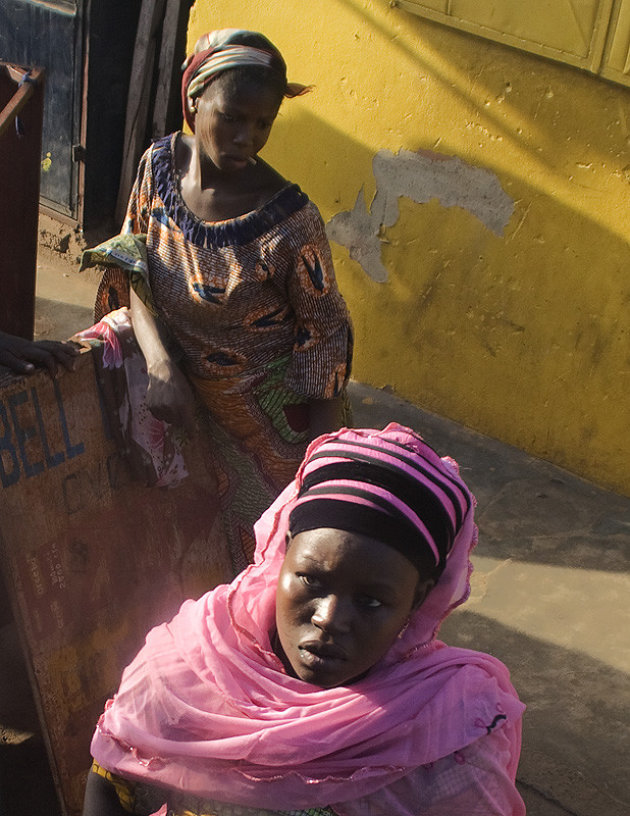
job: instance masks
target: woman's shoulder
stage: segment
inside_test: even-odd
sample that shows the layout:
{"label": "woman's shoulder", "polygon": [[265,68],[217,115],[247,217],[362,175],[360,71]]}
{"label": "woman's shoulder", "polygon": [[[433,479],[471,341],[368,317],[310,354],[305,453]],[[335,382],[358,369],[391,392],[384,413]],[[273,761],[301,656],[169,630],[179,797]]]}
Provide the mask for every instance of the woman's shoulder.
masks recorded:
{"label": "woman's shoulder", "polygon": [[301,198],[300,205],[295,207],[284,219],[283,226],[288,239],[297,249],[306,244],[322,246],[328,246],[325,223],[318,207],[297,185],[291,185],[298,193]]}
{"label": "woman's shoulder", "polygon": [[291,183],[274,168],[262,159],[258,158],[256,164],[256,181],[262,206],[267,201],[271,199],[286,187],[291,186]]}
{"label": "woman's shoulder", "polygon": [[175,140],[176,134],[169,134],[152,142],[145,149],[140,159],[139,166],[151,166],[155,157],[167,158],[169,162]]}
{"label": "woman's shoulder", "polygon": [[312,202],[297,184],[285,180],[258,208],[243,216],[217,225],[217,229],[236,243],[245,244],[258,240],[271,240],[275,246],[284,245],[287,240],[291,244],[302,239],[298,237],[304,232],[304,224],[313,221],[316,211],[311,210]]}
{"label": "woman's shoulder", "polygon": [[171,186],[173,181],[172,162],[172,149],[175,134],[170,134],[151,143],[144,151],[138,164],[137,182],[141,187],[145,185],[151,196],[158,181],[164,190]]}

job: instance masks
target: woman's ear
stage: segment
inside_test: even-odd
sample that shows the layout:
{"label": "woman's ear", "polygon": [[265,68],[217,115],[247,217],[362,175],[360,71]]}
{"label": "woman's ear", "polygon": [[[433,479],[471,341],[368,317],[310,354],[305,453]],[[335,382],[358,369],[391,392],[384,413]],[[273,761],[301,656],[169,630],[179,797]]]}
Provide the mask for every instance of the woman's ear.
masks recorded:
{"label": "woman's ear", "polygon": [[435,585],[437,581],[433,578],[428,578],[426,579],[419,579],[416,589],[412,611],[416,610],[419,608]]}

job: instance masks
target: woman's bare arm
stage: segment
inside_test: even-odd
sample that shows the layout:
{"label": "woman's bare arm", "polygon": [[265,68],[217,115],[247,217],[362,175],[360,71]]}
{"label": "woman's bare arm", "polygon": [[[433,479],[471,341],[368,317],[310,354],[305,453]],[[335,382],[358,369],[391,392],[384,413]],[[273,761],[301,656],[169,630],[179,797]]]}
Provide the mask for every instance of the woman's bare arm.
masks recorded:
{"label": "woman's bare arm", "polygon": [[136,338],[146,360],[149,383],[147,391],[147,405],[156,418],[176,425],[191,426],[194,414],[194,399],[190,384],[168,352],[155,319],[132,289],[130,295],[131,320]]}

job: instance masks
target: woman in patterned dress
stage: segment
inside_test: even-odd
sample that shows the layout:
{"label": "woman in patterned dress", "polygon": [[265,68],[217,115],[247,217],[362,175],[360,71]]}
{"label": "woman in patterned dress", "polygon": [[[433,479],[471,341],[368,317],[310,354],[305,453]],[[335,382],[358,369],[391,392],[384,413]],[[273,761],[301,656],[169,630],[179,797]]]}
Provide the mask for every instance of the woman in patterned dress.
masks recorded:
{"label": "woman in patterned dress", "polygon": [[[135,435],[148,450],[156,439],[164,446],[157,454],[156,484],[169,484],[181,477],[182,466],[168,431],[190,425],[195,399],[206,407],[226,529],[236,573],[252,559],[254,521],[292,478],[311,438],[343,425],[342,409],[351,356],[351,332],[348,312],[336,283],[329,246],[320,214],[308,197],[259,157],[284,97],[298,96],[309,89],[287,82],[285,62],[276,48],[260,33],[227,29],[203,35],[186,65],[182,84],[184,115],[193,135],[178,132],[153,143],[141,160],[121,237],[87,253],[88,264],[107,263],[127,269],[131,285],[129,315],[115,314],[81,337],[101,338],[114,327],[119,339],[131,325],[146,364],[127,390],[143,392],[145,421],[167,423],[162,433],[140,428]],[[102,299],[119,306],[110,277],[101,288]]]}
{"label": "woman in patterned dress", "polygon": [[474,500],[451,459],[439,457],[415,432],[393,423],[383,431],[345,429],[314,441],[295,478],[256,525],[256,560],[232,582],[184,605],[173,620],[150,631],[143,649],[125,671],[118,694],[107,703],[91,744],[95,762],[88,778],[84,816],[144,816],[156,812],[163,816],[404,816],[524,816],[524,806],[515,786],[523,709],[503,664],[489,655],[445,645],[435,637],[442,620],[469,596],[470,552],[475,543]]}

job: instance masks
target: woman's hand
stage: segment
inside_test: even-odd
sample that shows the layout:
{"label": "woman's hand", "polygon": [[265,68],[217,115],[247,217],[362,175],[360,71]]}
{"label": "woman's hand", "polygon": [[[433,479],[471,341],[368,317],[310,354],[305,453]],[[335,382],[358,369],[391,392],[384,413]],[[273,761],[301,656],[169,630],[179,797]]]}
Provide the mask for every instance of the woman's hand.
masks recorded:
{"label": "woman's hand", "polygon": [[69,371],[74,370],[76,359],[80,352],[77,346],[67,342],[53,341],[31,341],[2,332],[0,332],[0,366],[4,366],[19,374],[32,374],[39,367],[45,367],[53,378],[57,376],[59,363]]}
{"label": "woman's hand", "polygon": [[147,405],[152,414],[158,419],[175,425],[184,427],[190,431],[194,425],[194,417],[195,401],[192,389],[186,377],[178,367],[171,359],[167,358],[148,366],[149,382],[147,392]]}

